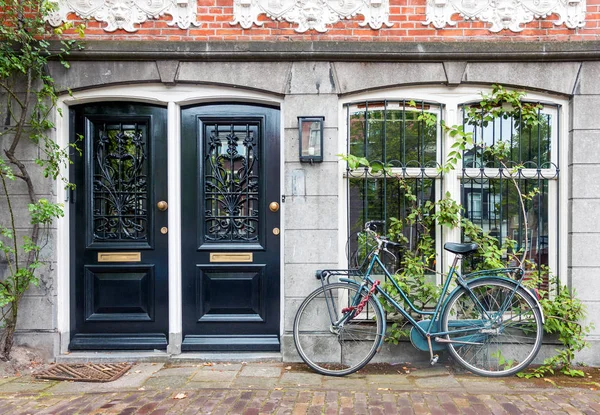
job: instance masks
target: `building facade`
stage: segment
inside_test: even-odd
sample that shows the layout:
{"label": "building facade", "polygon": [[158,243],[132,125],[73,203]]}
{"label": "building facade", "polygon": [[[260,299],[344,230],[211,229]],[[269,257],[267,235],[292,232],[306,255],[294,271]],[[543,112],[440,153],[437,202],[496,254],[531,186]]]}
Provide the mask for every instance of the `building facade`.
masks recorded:
{"label": "building facade", "polygon": [[[305,296],[321,284],[314,276],[316,269],[348,267],[347,240],[367,220],[404,216],[400,192],[387,180],[350,171],[338,155],[351,154],[389,163],[412,184],[420,200],[435,200],[448,192],[464,206],[467,217],[498,237],[530,241],[533,261],[546,266],[563,282],[576,290],[596,327],[588,338],[592,347],[579,356],[587,364],[600,364],[600,283],[595,279],[600,263],[594,251],[600,240],[600,189],[597,185],[600,124],[595,108],[600,105],[600,5],[590,1],[546,2],[369,1],[348,3],[238,0],[92,1],[95,9],[69,0],[59,0],[57,12],[47,19],[53,25],[68,20],[87,25],[84,49],[71,53],[69,70],[54,61],[48,69],[63,93],[58,104],[65,116],[57,118],[56,141],[62,146],[78,140],[82,153],[65,172],[77,186],[71,193],[50,182],[47,193],[65,203],[65,216],[57,222],[44,253],[48,262],[41,275],[42,284],[24,297],[16,342],[45,350],[52,358],[77,350],[163,350],[171,355],[193,351],[279,351],[285,361],[298,360],[291,333],[295,311]],[[524,236],[499,167],[488,165],[476,151],[465,155],[462,167],[443,175],[435,169],[451,150],[452,140],[441,131],[420,130],[414,114],[425,111],[450,124],[461,124],[464,106],[476,102],[496,84],[527,92],[526,100],[540,104],[541,127],[527,134],[518,128],[518,120],[498,121],[473,135],[484,143],[508,139],[524,168],[522,182],[540,191],[531,205],[530,232]],[[323,120],[322,162],[300,162],[299,116]],[[446,271],[450,258],[442,249],[443,242],[461,240],[461,230],[433,230],[438,252],[437,271]],[[382,360],[406,352],[387,347]]]}

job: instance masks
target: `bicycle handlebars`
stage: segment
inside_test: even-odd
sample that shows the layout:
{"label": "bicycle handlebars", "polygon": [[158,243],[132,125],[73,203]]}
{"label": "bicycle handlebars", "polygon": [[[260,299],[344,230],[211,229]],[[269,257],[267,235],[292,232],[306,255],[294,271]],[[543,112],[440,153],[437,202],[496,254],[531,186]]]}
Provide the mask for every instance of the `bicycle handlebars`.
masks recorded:
{"label": "bicycle handlebars", "polygon": [[402,245],[399,243],[388,240],[386,237],[378,235],[376,232],[376,228],[385,226],[385,222],[383,221],[372,220],[365,223],[365,231],[373,236],[376,240],[380,246],[387,246],[398,247]]}

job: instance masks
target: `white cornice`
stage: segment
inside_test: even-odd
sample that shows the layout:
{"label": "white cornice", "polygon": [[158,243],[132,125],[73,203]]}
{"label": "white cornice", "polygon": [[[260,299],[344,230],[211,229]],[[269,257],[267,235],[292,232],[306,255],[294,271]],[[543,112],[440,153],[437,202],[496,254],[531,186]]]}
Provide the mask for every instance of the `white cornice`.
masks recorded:
{"label": "white cornice", "polygon": [[128,32],[134,32],[139,29],[135,26],[145,22],[149,19],[157,19],[165,15],[170,15],[172,20],[166,24],[170,26],[177,26],[182,29],[187,29],[192,25],[197,27],[201,24],[196,21],[197,5],[197,0],[51,0],[55,5],[54,10],[45,18],[51,26],[58,26],[67,21],[68,14],[73,13],[84,19],[92,19],[106,23],[104,30],[110,32],[122,29]]}
{"label": "white cornice", "polygon": [[466,20],[476,20],[488,23],[490,32],[497,32],[506,29],[516,32],[523,31],[523,24],[539,19],[545,18],[553,14],[557,15],[558,19],[554,21],[554,25],[564,25],[568,28],[573,29],[585,26],[586,0],[427,0],[425,26],[430,24],[439,29],[449,26],[455,26],[457,21],[452,19],[453,15],[458,14]]}
{"label": "white cornice", "polygon": [[295,31],[301,33],[311,30],[326,32],[330,26],[343,19],[348,19],[361,14],[364,19],[358,26],[368,26],[372,29],[380,29],[384,25],[388,27],[393,26],[389,21],[389,0],[260,0],[233,0],[233,8],[234,20],[230,23],[233,25],[238,24],[247,30],[253,25],[262,26],[263,22],[259,20],[259,15],[265,15],[275,21],[286,21],[297,25]]}

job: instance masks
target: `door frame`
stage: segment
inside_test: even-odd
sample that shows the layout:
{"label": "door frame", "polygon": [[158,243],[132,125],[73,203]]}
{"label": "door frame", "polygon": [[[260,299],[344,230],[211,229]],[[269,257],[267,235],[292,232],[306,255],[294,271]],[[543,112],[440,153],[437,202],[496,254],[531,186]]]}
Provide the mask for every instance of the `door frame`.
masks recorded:
{"label": "door frame", "polygon": [[[122,101],[146,103],[167,107],[168,173],[168,223],[169,293],[168,297],[169,323],[168,354],[177,354],[181,353],[182,333],[182,283],[181,256],[181,173],[180,169],[181,155],[180,137],[181,131],[181,107],[196,104],[230,102],[261,104],[280,107],[280,195],[284,194],[285,185],[284,176],[285,151],[283,99],[270,94],[230,87],[199,85],[180,85],[168,88],[162,84],[138,84],[114,86],[75,92],[71,95],[61,95],[56,106],[63,112],[63,117],[57,117],[55,137],[58,145],[64,148],[70,143],[69,106],[106,101]],[[57,311],[57,329],[60,337],[59,354],[68,352],[72,326],[71,316],[71,293],[70,278],[71,260],[70,247],[71,241],[69,228],[70,220],[68,193],[63,187],[61,181],[56,182],[57,201],[64,203],[64,216],[57,221],[56,253]],[[283,319],[285,309],[284,292],[284,278],[285,204],[281,204],[280,273],[280,335],[283,335],[284,324]],[[62,172],[65,177],[69,177],[69,172],[66,167]]]}

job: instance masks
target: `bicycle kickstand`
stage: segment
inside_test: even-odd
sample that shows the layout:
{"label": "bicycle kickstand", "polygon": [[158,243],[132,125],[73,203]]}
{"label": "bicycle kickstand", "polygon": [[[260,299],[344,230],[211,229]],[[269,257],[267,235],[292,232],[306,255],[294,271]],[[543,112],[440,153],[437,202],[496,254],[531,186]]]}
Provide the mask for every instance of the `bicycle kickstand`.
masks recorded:
{"label": "bicycle kickstand", "polygon": [[431,338],[429,334],[427,334],[426,337],[427,337],[428,345],[430,353],[430,363],[432,366],[436,364],[439,358],[439,355],[435,354],[434,356],[431,343]]}

